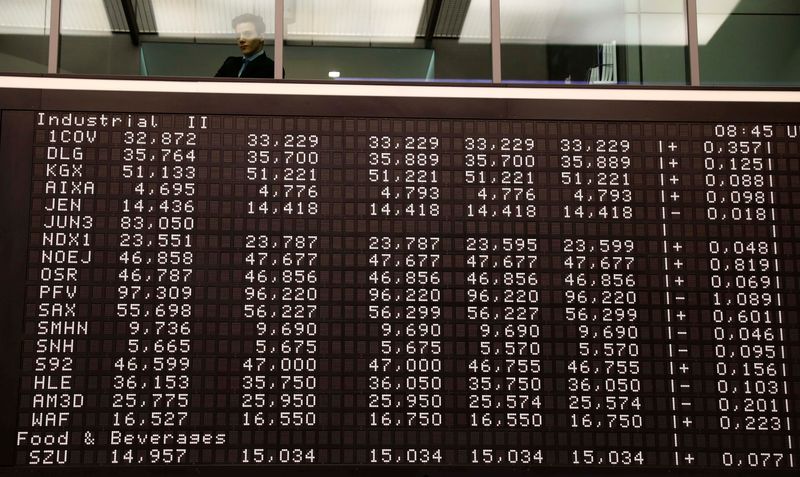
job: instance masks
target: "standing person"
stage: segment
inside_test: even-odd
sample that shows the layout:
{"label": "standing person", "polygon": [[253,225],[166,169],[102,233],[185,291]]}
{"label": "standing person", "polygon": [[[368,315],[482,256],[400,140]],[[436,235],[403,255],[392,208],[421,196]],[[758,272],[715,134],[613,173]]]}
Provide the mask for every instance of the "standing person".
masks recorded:
{"label": "standing person", "polygon": [[217,77],[266,78],[274,78],[274,63],[266,54],[264,50],[264,36],[266,29],[266,25],[261,17],[253,14],[242,14],[232,20],[232,24],[237,36],[239,49],[243,53],[241,57],[228,57],[215,75]]}

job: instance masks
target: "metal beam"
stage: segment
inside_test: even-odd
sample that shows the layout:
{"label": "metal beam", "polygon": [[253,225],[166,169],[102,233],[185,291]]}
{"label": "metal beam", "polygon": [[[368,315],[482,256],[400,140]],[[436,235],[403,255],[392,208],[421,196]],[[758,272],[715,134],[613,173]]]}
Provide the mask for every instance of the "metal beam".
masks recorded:
{"label": "metal beam", "polygon": [[127,24],[132,43],[135,47],[140,45],[139,36],[140,34],[135,12],[133,5],[131,0],[121,0],[121,3]]}
{"label": "metal beam", "polygon": [[283,79],[284,66],[283,68],[284,60],[284,0],[275,0],[275,15],[274,58],[274,79]]}
{"label": "metal beam", "polygon": [[432,49],[432,43],[434,35],[438,21],[441,11],[443,0],[432,0],[433,4],[432,5],[431,12],[429,17],[426,31],[425,36],[425,49]]}
{"label": "metal beam", "polygon": [[501,45],[500,16],[500,0],[491,0],[491,46],[492,68],[492,83],[501,83],[502,79]]}
{"label": "metal beam", "polygon": [[688,42],[688,60],[689,84],[692,86],[700,86],[701,82],[700,73],[699,44],[697,9],[697,0],[686,0],[686,6]]}
{"label": "metal beam", "polygon": [[50,74],[54,74],[58,73],[58,69],[60,46],[61,0],[52,0],[51,4],[48,53],[48,67],[47,72]]}

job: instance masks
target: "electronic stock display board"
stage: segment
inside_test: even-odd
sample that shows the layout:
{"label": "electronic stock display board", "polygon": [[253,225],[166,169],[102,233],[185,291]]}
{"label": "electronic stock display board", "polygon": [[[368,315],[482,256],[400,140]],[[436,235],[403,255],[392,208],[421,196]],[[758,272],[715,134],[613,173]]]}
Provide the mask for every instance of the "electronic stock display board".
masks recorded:
{"label": "electronic stock display board", "polygon": [[505,475],[587,475],[615,473],[789,475],[800,465],[800,331],[798,325],[800,198],[800,96],[791,93],[651,90],[539,90],[394,86],[209,83],[176,83],[30,79],[31,84],[0,90],[0,300],[3,383],[0,414],[0,473],[93,472],[139,475],[186,471],[203,475],[310,472],[323,474]]}

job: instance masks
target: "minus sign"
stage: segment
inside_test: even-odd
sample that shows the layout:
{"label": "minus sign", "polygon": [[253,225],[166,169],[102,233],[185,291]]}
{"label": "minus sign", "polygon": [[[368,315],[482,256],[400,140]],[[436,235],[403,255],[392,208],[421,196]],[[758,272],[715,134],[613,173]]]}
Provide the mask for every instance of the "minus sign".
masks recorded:
{"label": "minus sign", "polygon": [[687,407],[691,407],[692,404],[689,402],[681,402],[681,406]]}
{"label": "minus sign", "polygon": [[671,215],[675,215],[677,216],[681,215],[681,212],[679,211],[673,211],[672,210]]}
{"label": "minus sign", "polygon": [[688,348],[678,348],[678,352],[684,353],[688,352]]}
{"label": "minus sign", "polygon": [[681,384],[680,387],[683,388],[689,388],[691,387],[690,384]]}

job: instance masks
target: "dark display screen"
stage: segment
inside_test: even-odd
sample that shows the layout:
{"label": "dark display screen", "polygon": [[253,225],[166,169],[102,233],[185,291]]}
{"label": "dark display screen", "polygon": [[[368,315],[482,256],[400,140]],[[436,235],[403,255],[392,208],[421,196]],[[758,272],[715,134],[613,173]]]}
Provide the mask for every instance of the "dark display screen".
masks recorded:
{"label": "dark display screen", "polygon": [[124,468],[182,466],[213,473],[232,466],[285,466],[314,471],[367,472],[424,468],[428,475],[459,471],[491,473],[588,472],[619,469],[775,473],[792,473],[799,463],[800,343],[798,308],[800,249],[800,133],[797,104],[478,99],[133,93],[20,90],[1,93],[0,192],[3,359],[2,457],[7,469],[71,467]]}

